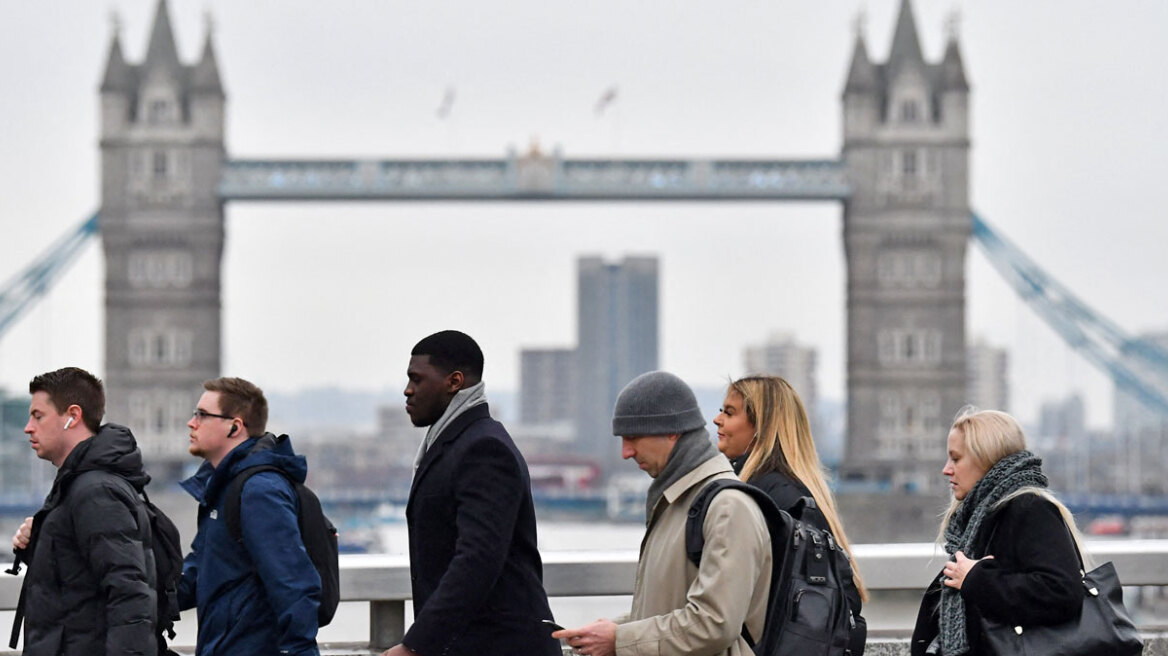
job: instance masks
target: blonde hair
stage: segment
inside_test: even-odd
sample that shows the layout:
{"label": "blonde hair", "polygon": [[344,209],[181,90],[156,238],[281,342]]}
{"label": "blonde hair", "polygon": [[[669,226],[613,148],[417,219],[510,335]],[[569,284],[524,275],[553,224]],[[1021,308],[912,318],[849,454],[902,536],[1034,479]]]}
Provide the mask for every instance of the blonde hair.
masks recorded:
{"label": "blonde hair", "polygon": [[775,471],[801,482],[808,489],[827,521],[832,534],[848,556],[852,566],[854,581],[862,600],[868,600],[868,594],[848,540],[832,494],[828,486],[826,471],[818,456],[805,408],[797,393],[787,381],[777,376],[748,376],[732,382],[730,388],[742,397],[747,418],[756,430],[755,440],[739,477],[746,482],[754,477]]}
{"label": "blonde hair", "polygon": [[[1026,440],[1023,430],[1017,420],[1007,413],[995,410],[982,410],[970,405],[962,408],[955,417],[950,432],[957,431],[963,436],[966,452],[976,465],[987,471],[1003,458],[1027,449]],[[1046,489],[1032,486],[1027,486],[1014,491],[995,503],[992,510],[996,510],[1022,494],[1035,494],[1044,498],[1055,506],[1068,528],[1075,544],[1085,564],[1090,564],[1091,558],[1085,550],[1082,537],[1068,508]],[[937,539],[938,544],[944,544],[946,530],[962,502],[954,497],[943,514]]]}

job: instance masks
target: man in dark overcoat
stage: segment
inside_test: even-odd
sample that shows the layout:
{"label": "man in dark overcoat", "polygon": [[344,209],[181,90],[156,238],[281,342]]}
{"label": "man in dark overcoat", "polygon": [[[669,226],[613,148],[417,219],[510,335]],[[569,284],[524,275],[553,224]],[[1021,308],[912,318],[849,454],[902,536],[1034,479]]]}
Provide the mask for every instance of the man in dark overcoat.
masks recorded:
{"label": "man in dark overcoat", "polygon": [[483,355],[475,340],[458,331],[443,331],[424,338],[413,348],[407,371],[406,410],[415,426],[429,428],[415,461],[415,471],[407,508],[411,573],[415,620],[401,642],[382,656],[511,654],[557,656],[561,649],[541,620],[552,618],[542,580],[542,562],[538,550],[534,510],[527,464],[504,427],[490,416],[482,381]]}

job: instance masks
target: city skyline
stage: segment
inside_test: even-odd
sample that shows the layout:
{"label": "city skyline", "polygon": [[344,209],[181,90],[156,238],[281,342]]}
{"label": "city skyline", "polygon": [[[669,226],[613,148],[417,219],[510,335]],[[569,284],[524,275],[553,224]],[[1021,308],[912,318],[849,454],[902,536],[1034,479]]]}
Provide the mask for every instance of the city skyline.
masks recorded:
{"label": "city skyline", "polygon": [[[523,3],[507,18],[450,1],[429,8],[284,5],[212,3],[215,48],[228,96],[228,146],[231,156],[500,156],[509,145],[523,153],[534,133],[545,151],[561,145],[565,155],[838,156],[840,98],[853,36],[848,26],[859,3],[830,8],[734,3],[714,20],[703,5],[604,5],[587,12]],[[661,254],[661,365],[702,386],[739,374],[740,348],[782,328],[819,349],[822,398],[843,397],[843,266],[839,208],[831,205],[322,205],[230,204],[224,273],[224,372],[249,377],[274,390],[334,384],[381,388],[403,378],[405,355],[418,337],[448,325],[465,329],[485,344],[488,386],[517,389],[520,346],[561,346],[573,343],[572,265],[578,254]],[[1154,183],[1165,169],[1163,114],[1168,84],[1154,69],[1168,12],[1161,4],[1139,3],[1109,13],[1086,3],[917,2],[913,5],[927,59],[936,60],[944,44],[941,25],[949,8],[962,8],[961,47],[973,90],[972,205],[1089,304],[1134,333],[1168,327],[1168,311],[1154,306],[1156,282],[1168,276],[1158,254],[1168,227],[1155,221]],[[66,8],[3,6],[0,79],[24,91],[0,108],[0,121],[11,127],[0,151],[0,176],[9,186],[0,201],[0,281],[6,280],[97,205],[96,90],[110,41],[103,8],[75,3]],[[1032,419],[1040,403],[1083,389],[1091,425],[1109,423],[1110,385],[1015,299],[978,252],[970,254],[968,334],[1011,349],[1012,410]],[[91,246],[46,300],[0,342],[0,384],[18,393],[35,372],[71,363],[101,371],[101,249]],[[189,63],[203,47],[202,5],[175,0],[170,7],[181,55]],[[141,59],[154,1],[118,2],[126,57]],[[886,58],[897,2],[867,2],[866,41],[873,59]],[[420,296],[457,297],[467,289],[444,268],[492,272],[473,276],[462,312]],[[464,317],[489,310],[490,321],[469,325]],[[343,44],[319,32],[318,23],[346,36]],[[434,115],[454,88],[445,120]],[[598,100],[615,86],[617,94],[598,111]],[[81,317],[93,324],[79,331],[67,325]],[[712,44],[695,54],[681,42]]]}

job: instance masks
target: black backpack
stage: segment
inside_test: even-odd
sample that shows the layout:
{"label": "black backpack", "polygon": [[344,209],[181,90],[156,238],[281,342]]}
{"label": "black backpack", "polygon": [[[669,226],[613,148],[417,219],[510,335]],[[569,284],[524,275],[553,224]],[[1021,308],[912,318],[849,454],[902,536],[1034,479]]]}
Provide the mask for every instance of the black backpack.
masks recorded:
{"label": "black backpack", "polygon": [[776,654],[772,646],[777,644],[778,632],[772,629],[781,626],[786,612],[786,595],[783,591],[792,577],[790,552],[793,544],[795,521],[785,512],[779,509],[773,500],[761,489],[738,479],[714,479],[700,491],[689,508],[685,531],[685,546],[688,559],[699,568],[705,541],[703,526],[708,508],[715,495],[726,489],[740,490],[755,500],[766,521],[771,540],[772,559],[773,563],[763,635],[755,639],[744,624],[740,633],[756,654]]}
{"label": "black backpack", "polygon": [[[183,566],[183,556],[179,531],[171,519],[148,499],[147,493],[143,489],[139,495],[148,516],[150,527],[150,548],[153,553],[155,566],[156,618],[158,656],[179,656],[167,647],[167,640],[175,638],[174,624],[180,618],[177,592]],[[10,648],[15,649],[23,621],[24,590],[23,586],[15,615],[10,641]],[[34,518],[33,541],[38,531],[48,510],[41,510]],[[6,571],[11,574],[19,574],[23,552],[17,552],[13,567]],[[68,478],[62,485],[61,496],[65,486],[73,480]]]}
{"label": "black backpack", "polygon": [[175,638],[174,624],[180,617],[177,594],[183,568],[183,557],[180,534],[175,524],[163,511],[151,502],[143,489],[142,497],[151,527],[151,547],[154,557],[156,574],[157,622],[158,655],[163,656],[178,656],[167,647],[167,640]]}
{"label": "black backpack", "polygon": [[[318,626],[322,627],[328,625],[334,617],[340,598],[338,534],[335,527],[324,514],[318,497],[310,488],[294,480],[284,470],[272,465],[257,465],[243,470],[232,479],[225,493],[224,512],[229,533],[237,542],[242,542],[241,509],[241,497],[243,485],[254,475],[267,471],[277,472],[292,484],[299,500],[298,527],[307,553],[319,575],[321,582],[321,592],[318,610]],[[252,451],[270,449],[288,437],[266,435],[257,442]]]}
{"label": "black backpack", "polygon": [[[782,578],[773,577],[764,634],[757,644],[750,642],[756,653],[772,656],[861,656],[866,636],[866,623],[855,621],[844,586],[852,586],[852,571],[848,555],[835,541],[831,533],[812,525],[809,512],[819,513],[813,497],[802,497],[793,510],[795,516],[774,507],[774,502],[761,489],[743,482],[719,479],[700,492],[691,507],[686,529],[687,554],[694,563],[700,562],[701,544],[701,529],[710,501],[722,489],[732,487],[751,494],[768,515],[761,497],[779,514],[784,522],[776,539],[775,523],[768,517],[768,525],[771,529],[772,546],[782,541],[784,554],[775,556],[775,570]],[[857,652],[851,648],[854,633]],[[744,627],[744,636],[751,640]]]}

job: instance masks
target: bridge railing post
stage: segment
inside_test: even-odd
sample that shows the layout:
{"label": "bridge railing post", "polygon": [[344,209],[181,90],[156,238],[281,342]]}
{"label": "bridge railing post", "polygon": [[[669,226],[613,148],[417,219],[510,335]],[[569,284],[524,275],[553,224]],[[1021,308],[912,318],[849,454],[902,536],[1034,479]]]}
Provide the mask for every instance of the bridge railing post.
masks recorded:
{"label": "bridge railing post", "polygon": [[401,642],[405,631],[405,602],[401,600],[391,600],[387,601],[371,601],[369,605],[370,609],[370,649],[381,650],[387,649]]}

